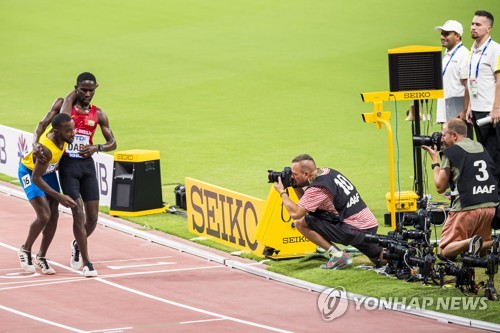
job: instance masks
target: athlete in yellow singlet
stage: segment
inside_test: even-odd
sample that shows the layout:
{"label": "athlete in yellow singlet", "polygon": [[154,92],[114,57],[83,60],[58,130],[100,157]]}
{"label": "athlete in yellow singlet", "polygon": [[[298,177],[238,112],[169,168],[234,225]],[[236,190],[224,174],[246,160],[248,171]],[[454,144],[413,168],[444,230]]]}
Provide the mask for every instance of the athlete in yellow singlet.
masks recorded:
{"label": "athlete in yellow singlet", "polygon": [[[45,255],[56,231],[58,216],[58,207],[59,203],[67,207],[73,207],[77,204],[68,196],[60,193],[57,177],[55,172],[58,163],[68,143],[72,143],[74,138],[74,123],[68,114],[58,114],[52,121],[52,128],[47,130],[39,139],[43,153],[48,158],[44,161],[36,159],[32,152],[23,157],[18,172],[19,179],[29,201],[36,213],[36,219],[31,225],[25,242],[21,247],[18,252],[21,267],[27,272],[36,273],[35,265],[39,267],[43,274],[55,274],[54,269],[48,265]],[[43,231],[43,235],[39,252],[34,261],[31,255],[31,248],[36,239]],[[57,100],[52,107],[61,107]]]}

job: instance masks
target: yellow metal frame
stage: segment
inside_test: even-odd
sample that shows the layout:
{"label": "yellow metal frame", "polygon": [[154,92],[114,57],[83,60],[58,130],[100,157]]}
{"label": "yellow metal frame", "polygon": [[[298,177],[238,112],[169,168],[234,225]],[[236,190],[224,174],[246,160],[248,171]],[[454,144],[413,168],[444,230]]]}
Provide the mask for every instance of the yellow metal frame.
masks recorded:
{"label": "yellow metal frame", "polygon": [[409,45],[411,46],[407,46],[396,48],[390,49],[388,50],[388,54],[418,53],[429,52],[437,52],[441,53],[442,52],[442,48],[438,46],[429,46]]}
{"label": "yellow metal frame", "polygon": [[118,151],[114,152],[114,161],[127,162],[143,162],[155,160],[160,160],[160,152],[157,150],[153,150],[131,149],[133,150]]}
{"label": "yellow metal frame", "polygon": [[[365,123],[374,123],[380,130],[383,124],[385,124],[387,128],[389,155],[388,154],[389,162],[390,192],[391,202],[395,202],[394,166],[394,158],[392,138],[392,128],[390,122],[389,123],[391,113],[383,110],[383,102],[388,101],[391,95],[390,91],[384,91],[380,92],[361,93],[362,101],[366,103],[370,102],[374,104],[374,109],[373,113],[363,113],[362,118]],[[394,230],[396,228],[395,205],[391,205],[390,213],[391,215],[391,226]]]}
{"label": "yellow metal frame", "polygon": [[164,207],[160,208],[148,210],[136,211],[125,211],[111,210],[109,211],[109,215],[116,216],[121,216],[134,217],[154,214],[165,213],[168,207]]}
{"label": "yellow metal frame", "polygon": [[414,90],[410,91],[406,91],[394,92],[389,93],[398,101],[409,100],[417,100],[436,99],[443,98],[444,96],[444,91],[442,90]]}

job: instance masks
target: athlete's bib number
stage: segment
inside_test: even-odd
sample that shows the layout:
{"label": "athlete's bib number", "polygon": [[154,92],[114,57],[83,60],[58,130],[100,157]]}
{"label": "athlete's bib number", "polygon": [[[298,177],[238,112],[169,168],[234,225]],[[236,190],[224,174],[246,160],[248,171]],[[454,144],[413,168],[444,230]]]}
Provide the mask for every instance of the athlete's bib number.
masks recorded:
{"label": "athlete's bib number", "polygon": [[28,187],[32,184],[30,174],[27,174],[21,177],[21,179],[23,188],[27,188]]}
{"label": "athlete's bib number", "polygon": [[89,144],[90,142],[90,137],[85,135],[75,135],[73,143],[68,144],[66,150],[67,154],[71,157],[82,157],[79,155],[79,151],[83,149],[83,147]]}

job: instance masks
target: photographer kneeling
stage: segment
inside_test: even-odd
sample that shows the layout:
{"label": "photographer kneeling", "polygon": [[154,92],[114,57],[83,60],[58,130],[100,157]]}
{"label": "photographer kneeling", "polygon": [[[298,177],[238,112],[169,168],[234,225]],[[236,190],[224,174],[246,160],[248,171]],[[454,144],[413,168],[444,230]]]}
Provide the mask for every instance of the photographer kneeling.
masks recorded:
{"label": "photographer kneeling", "polygon": [[[349,255],[337,249],[332,243],[340,243],[344,245],[351,245],[355,247],[368,257],[374,263],[382,259],[382,248],[377,244],[364,242],[365,233],[376,234],[378,223],[374,215],[366,205],[353,185],[347,178],[337,171],[329,168],[317,168],[313,158],[306,154],[295,157],[292,161],[292,183],[299,200],[297,204],[291,201],[282,183],[281,177],[274,184],[275,189],[280,193],[284,205],[295,223],[298,231],[313,243],[326,250],[330,257],[328,263],[320,266],[321,268],[332,269],[338,269],[350,263]],[[304,191],[303,187],[307,187]]]}
{"label": "photographer kneeling", "polygon": [[467,138],[467,128],[465,122],[457,117],[446,121],[442,128],[441,145],[445,148],[441,153],[442,165],[438,164],[438,151],[434,147],[422,146],[429,154],[432,160],[432,166],[435,186],[438,193],[444,193],[449,184],[452,196],[451,209],[444,224],[439,244],[440,254],[448,258],[453,258],[467,250],[473,255],[477,255],[481,249],[485,250],[491,246],[491,235],[492,229],[491,225],[495,214],[495,208],[499,202],[497,185],[498,183],[494,173],[495,166],[490,156],[481,144]]}

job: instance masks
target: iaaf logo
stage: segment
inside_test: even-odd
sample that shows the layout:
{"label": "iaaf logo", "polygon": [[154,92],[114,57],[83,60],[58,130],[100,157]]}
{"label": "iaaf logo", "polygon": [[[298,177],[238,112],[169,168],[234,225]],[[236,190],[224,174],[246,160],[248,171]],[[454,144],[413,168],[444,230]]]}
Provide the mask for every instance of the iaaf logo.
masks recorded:
{"label": "iaaf logo", "polygon": [[[359,310],[363,309],[368,311],[388,309],[405,311],[418,308],[424,310],[427,308],[434,306],[433,310],[445,310],[449,311],[470,310],[486,310],[488,306],[486,299],[482,297],[440,297],[436,298],[428,297],[399,297],[379,298],[360,296],[351,296],[350,300],[355,302],[355,310]],[[347,310],[350,303],[348,299],[346,290],[342,287],[325,289],[319,296],[317,302],[318,308],[324,321],[331,321],[343,315]]]}

